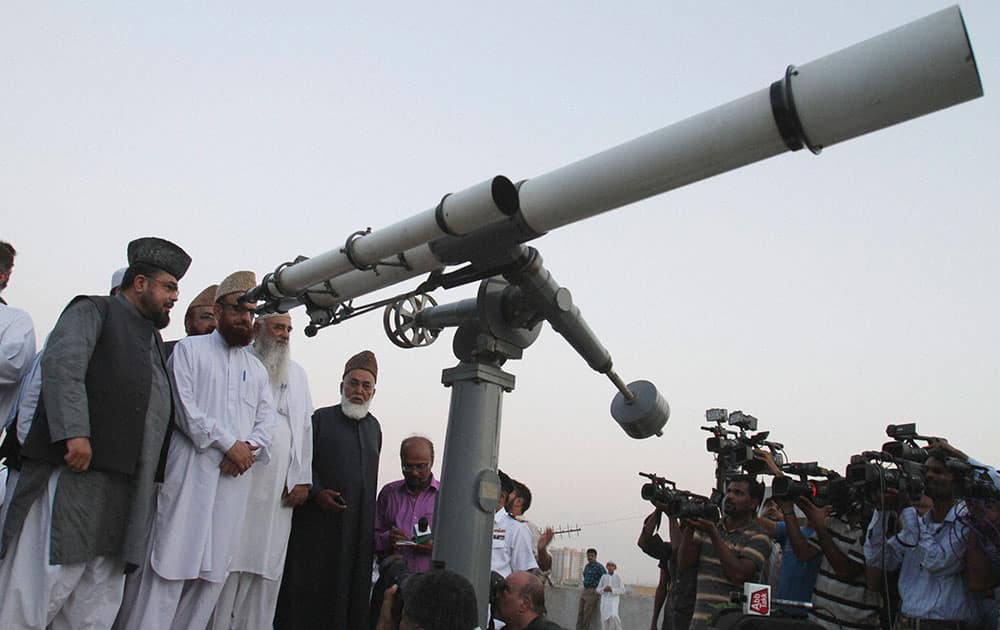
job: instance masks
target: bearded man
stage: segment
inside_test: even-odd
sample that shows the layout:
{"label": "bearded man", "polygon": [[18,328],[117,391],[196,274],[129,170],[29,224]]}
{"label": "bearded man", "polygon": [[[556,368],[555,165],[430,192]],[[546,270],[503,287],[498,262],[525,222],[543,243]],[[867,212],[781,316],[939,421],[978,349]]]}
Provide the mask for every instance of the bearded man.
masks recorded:
{"label": "bearded man", "polygon": [[272,626],[285,559],[294,508],[306,501],[312,481],[312,403],[306,373],[301,366],[290,359],[289,344],[292,326],[289,314],[274,313],[260,316],[255,323],[254,352],[267,369],[272,395],[275,400],[278,418],[271,444],[271,460],[267,466],[255,466],[250,469],[251,487],[247,509],[248,519],[213,617],[212,627],[216,629],[266,630]]}
{"label": "bearded man", "polygon": [[118,627],[151,630],[162,628],[206,628],[221,590],[244,522],[251,479],[244,475],[255,463],[268,464],[276,417],[267,371],[248,346],[253,339],[252,318],[254,304],[240,304],[237,298],[257,284],[253,272],[239,271],[225,278],[218,287],[215,310],[219,326],[213,334],[187,337],[177,343],[169,364],[179,403],[176,426],[167,455],[164,480],[159,493],[149,554],[138,579],[129,579]]}
{"label": "bearded man", "polygon": [[125,570],[142,562],[154,506],[154,477],[172,413],[172,392],[159,330],[168,324],[170,311],[178,296],[178,283],[192,259],[177,245],[158,238],[141,238],[131,242],[127,250],[128,267],[118,296],[77,296],[67,306],[49,337],[41,363],[44,379],[37,413],[21,449],[22,469],[8,513],[3,536],[6,556],[0,565],[0,628],[109,627],[120,604]]}
{"label": "bearded man", "polygon": [[378,466],[382,437],[379,421],[367,411],[376,389],[377,369],[375,354],[364,350],[347,361],[340,386],[341,405],[318,409],[313,416],[313,481],[307,502],[295,510],[274,627],[281,629],[364,628],[368,626],[369,602],[373,558],[375,505]]}

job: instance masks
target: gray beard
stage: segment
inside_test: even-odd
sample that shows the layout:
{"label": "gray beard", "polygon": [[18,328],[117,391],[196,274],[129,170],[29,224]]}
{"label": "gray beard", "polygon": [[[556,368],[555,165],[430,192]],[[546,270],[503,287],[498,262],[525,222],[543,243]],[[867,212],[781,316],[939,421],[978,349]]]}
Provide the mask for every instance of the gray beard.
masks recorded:
{"label": "gray beard", "polygon": [[352,402],[342,394],[341,399],[341,408],[345,416],[354,420],[359,421],[366,417],[368,413],[370,404],[370,400],[360,405]]}
{"label": "gray beard", "polygon": [[268,373],[272,389],[278,389],[283,384],[287,383],[288,370],[290,359],[290,349],[288,345],[279,345],[274,338],[265,333],[257,336],[253,343],[253,347],[258,357],[264,365]]}

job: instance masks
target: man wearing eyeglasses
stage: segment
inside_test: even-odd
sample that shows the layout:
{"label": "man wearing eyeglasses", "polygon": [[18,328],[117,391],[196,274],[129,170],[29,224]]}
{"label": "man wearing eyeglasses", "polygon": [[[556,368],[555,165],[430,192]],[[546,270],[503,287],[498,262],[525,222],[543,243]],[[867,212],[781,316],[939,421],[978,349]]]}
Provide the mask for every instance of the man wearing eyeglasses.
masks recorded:
{"label": "man wearing eyeglasses", "polygon": [[403,557],[410,572],[423,572],[430,569],[433,539],[427,537],[432,530],[432,522],[439,484],[431,469],[434,459],[434,446],[427,437],[412,436],[403,440],[400,449],[400,456],[403,479],[386,484],[378,495],[375,520],[375,550],[380,560],[394,553]]}
{"label": "man wearing eyeglasses", "polygon": [[0,567],[0,628],[110,627],[121,601],[124,570],[143,562],[154,504],[154,477],[173,411],[172,392],[160,330],[166,326],[179,290],[178,284],[192,260],[178,245],[156,237],[132,240],[127,249],[128,267],[118,296],[78,296],[66,307],[50,335],[41,362],[41,398],[20,452],[21,473],[7,516],[3,538],[5,555]]}
{"label": "man wearing eyeglasses", "polygon": [[373,589],[371,612],[371,627],[377,624],[385,589],[392,585],[391,577],[397,572],[389,566],[394,562],[404,563],[408,573],[425,572],[430,569],[433,546],[432,522],[439,485],[431,470],[434,459],[434,444],[426,437],[415,435],[403,439],[400,448],[400,459],[403,479],[386,484],[379,493],[376,504],[375,527],[375,550],[380,566],[381,574]]}
{"label": "man wearing eyeglasses", "polygon": [[362,629],[368,626],[375,532],[374,528],[378,465],[382,439],[380,423],[368,410],[374,394],[378,370],[375,354],[364,350],[347,361],[340,386],[342,404],[318,409],[313,416],[313,477],[308,501],[294,510],[291,532],[274,625],[278,629]]}

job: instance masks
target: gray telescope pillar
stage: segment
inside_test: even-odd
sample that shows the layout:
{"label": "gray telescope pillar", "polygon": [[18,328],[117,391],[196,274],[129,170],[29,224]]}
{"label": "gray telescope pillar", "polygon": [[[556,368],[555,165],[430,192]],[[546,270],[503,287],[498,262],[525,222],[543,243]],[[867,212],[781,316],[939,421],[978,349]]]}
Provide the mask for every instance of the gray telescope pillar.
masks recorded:
{"label": "gray telescope pillar", "polygon": [[493,522],[500,494],[497,471],[503,393],[514,390],[515,377],[500,368],[508,360],[522,358],[524,349],[536,340],[541,329],[540,323],[525,327],[507,322],[503,314],[504,295],[509,292],[509,285],[498,277],[482,281],[475,303],[475,309],[467,302],[457,309],[436,307],[428,309],[418,318],[422,324],[462,321],[455,332],[453,348],[459,364],[442,372],[442,383],[452,389],[442,469],[442,480],[434,521],[435,539],[433,559],[468,578],[476,591],[480,626],[485,629],[488,611]]}
{"label": "gray telescope pillar", "polygon": [[442,482],[435,519],[434,559],[444,561],[447,567],[469,578],[476,592],[480,627],[485,628],[488,608],[493,521],[500,493],[497,471],[502,399],[503,393],[514,389],[514,376],[495,366],[479,362],[463,363],[442,372],[442,383],[452,388],[442,472]]}

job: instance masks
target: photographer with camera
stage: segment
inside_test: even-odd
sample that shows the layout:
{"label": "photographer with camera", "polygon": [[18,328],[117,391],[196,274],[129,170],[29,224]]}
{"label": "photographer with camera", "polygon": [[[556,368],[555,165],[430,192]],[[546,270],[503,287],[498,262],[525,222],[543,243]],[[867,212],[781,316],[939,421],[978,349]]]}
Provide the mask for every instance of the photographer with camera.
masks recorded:
{"label": "photographer with camera", "polygon": [[680,571],[672,543],[681,540],[680,523],[676,517],[668,515],[670,542],[664,541],[658,533],[665,506],[652,501],[656,508],[644,521],[637,544],[644,553],[658,561],[659,578],[654,598],[653,615],[650,624],[650,630],[657,630],[657,622],[662,611],[664,615],[660,630],[685,630],[689,627],[694,607],[696,588],[696,570]]}
{"label": "photographer with camera", "polygon": [[[801,485],[776,482],[772,487],[774,497],[781,507],[788,539],[795,558],[803,563],[821,559],[810,599],[813,608],[808,615],[809,622],[831,630],[846,628],[880,628],[881,599],[878,592],[867,590],[863,549],[864,523],[860,504],[848,501],[846,505],[818,506],[797,490],[803,486],[814,490],[808,494],[823,495],[823,481],[811,486],[809,481]],[[786,477],[767,452],[759,451],[758,455],[777,479]],[[800,508],[812,529],[808,535],[799,527],[795,512],[795,504]],[[802,600],[800,594],[790,599]]]}
{"label": "photographer with camera", "polygon": [[[821,560],[818,554],[799,555],[794,548],[793,541],[788,528],[794,525],[803,538],[808,539],[816,533],[811,526],[800,524],[793,506],[785,505],[786,502],[775,497],[772,489],[772,496],[767,499],[758,522],[781,548],[780,564],[777,575],[770,575],[770,581],[774,588],[774,599],[804,602],[811,602]],[[773,460],[769,452],[758,449],[754,452],[756,459],[764,464],[768,472],[776,477],[785,476]],[[806,618],[808,612],[806,608],[787,605],[780,605],[779,609],[783,615],[801,618]]]}
{"label": "photographer with camera", "polygon": [[710,623],[714,609],[729,606],[731,592],[741,590],[745,581],[758,581],[771,553],[771,539],[756,521],[756,512],[763,499],[764,486],[749,475],[740,474],[730,477],[725,491],[724,518],[720,524],[704,518],[683,519],[681,528],[682,533],[678,551],[678,563],[681,570],[697,568],[697,583],[695,607],[690,628],[704,628]]}
{"label": "photographer with camera", "polygon": [[[637,544],[648,555],[659,561],[660,576],[654,600],[654,609],[649,630],[656,630],[656,623],[662,608],[666,605],[662,630],[684,630],[690,626],[695,604],[697,567],[683,568],[678,565],[677,551],[681,536],[681,520],[701,518],[715,522],[719,521],[719,509],[710,498],[677,488],[675,483],[654,473],[638,473],[650,481],[642,486],[641,496],[656,508],[645,520]],[[670,542],[664,542],[657,532],[663,515],[668,517]]]}
{"label": "photographer with camera", "polygon": [[478,628],[476,595],[470,581],[454,571],[443,569],[436,569],[423,573],[415,573],[405,578],[400,585],[394,585],[387,590],[381,605],[376,630],[471,630]]}
{"label": "photographer with camera", "polygon": [[886,510],[875,510],[868,529],[868,536],[864,548],[866,562],[870,570],[869,585],[876,586],[885,572],[900,568],[899,586],[901,606],[896,628],[971,628],[976,626],[981,613],[981,599],[969,589],[964,578],[968,528],[963,521],[966,511],[964,502],[958,499],[962,479],[954,475],[947,450],[937,446],[930,449],[924,467],[925,492],[933,501],[932,509],[921,517],[903,493],[889,492],[883,502],[890,512],[897,512],[902,530],[890,536]]}

